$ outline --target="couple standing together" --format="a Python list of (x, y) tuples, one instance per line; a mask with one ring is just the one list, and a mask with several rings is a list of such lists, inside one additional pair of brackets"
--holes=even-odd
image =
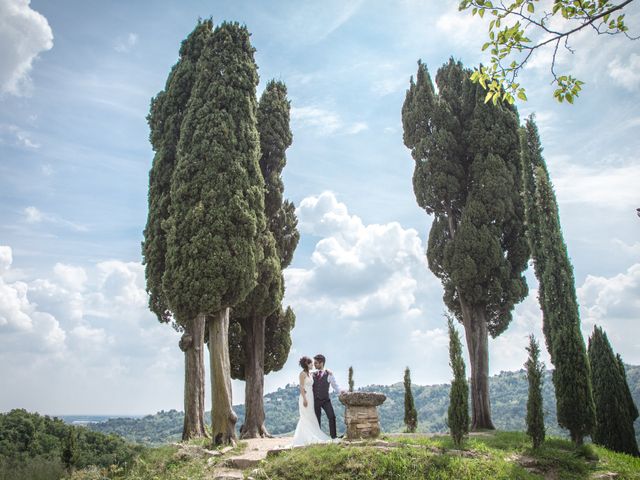
[[(329, 396), (329, 387), (331, 386), (335, 392), (342, 393), (343, 391), (338, 385), (332, 372), (324, 368), (326, 359), (323, 355), (319, 354), (312, 359), (305, 356), (301, 358), (299, 363), (302, 369), (299, 378), (300, 393), (299, 400), (299, 420), (296, 428), (292, 445), (301, 446), (316, 443), (327, 443), (337, 438), (336, 429), (336, 417)], [(327, 436), (320, 428), (322, 409), (327, 415), (331, 437)], [(312, 365), (316, 371), (311, 372)]]

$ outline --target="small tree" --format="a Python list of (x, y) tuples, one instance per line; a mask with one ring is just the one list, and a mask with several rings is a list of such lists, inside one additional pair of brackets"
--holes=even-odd
[(349, 367), (348, 376), (348, 380), (349, 392), (353, 392), (354, 390), (353, 371), (353, 367), (351, 366)]
[(527, 428), (527, 434), (531, 437), (534, 449), (537, 449), (541, 445), (545, 438), (545, 432), (543, 408), (542, 386), (544, 371), (544, 364), (540, 362), (539, 358), (540, 352), (540, 347), (534, 336), (530, 334), (529, 339), (529, 346), (526, 348), (530, 356), (525, 363), (529, 388), (528, 395), (526, 420)]
[(410, 371), (409, 367), (406, 367), (404, 375), (404, 387), (405, 391), (404, 404), (404, 422), (407, 428), (407, 432), (412, 433), (416, 431), (418, 420), (411, 388), (411, 384)]
[(69, 428), (67, 436), (65, 440), (64, 447), (62, 454), (62, 460), (67, 470), (70, 472), (75, 465), (76, 465), (78, 461), (78, 457), (77, 436), (75, 428)]
[(633, 422), (638, 416), (638, 411), (632, 399), (621, 358), (615, 356), (606, 334), (601, 328), (596, 326), (589, 340), (588, 353), (591, 366), (591, 372), (596, 414), (596, 423), (592, 436), (593, 441), (612, 450), (640, 457), (636, 440)]
[(469, 389), (466, 377), (464, 360), (462, 356), (462, 348), (458, 332), (454, 326), (452, 317), (448, 316), (449, 345), (450, 365), (452, 369), (454, 377), (452, 381), (450, 393), (450, 404), (448, 410), (447, 425), (449, 426), (451, 435), (456, 446), (460, 446), (464, 436), (469, 433), (469, 410), (468, 403)]

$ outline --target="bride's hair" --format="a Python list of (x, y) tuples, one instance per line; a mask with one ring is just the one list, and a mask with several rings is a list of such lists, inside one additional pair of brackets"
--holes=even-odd
[(312, 360), (311, 358), (307, 356), (300, 357), (299, 364), (304, 371), (308, 373), (309, 371), (309, 363), (313, 361)]

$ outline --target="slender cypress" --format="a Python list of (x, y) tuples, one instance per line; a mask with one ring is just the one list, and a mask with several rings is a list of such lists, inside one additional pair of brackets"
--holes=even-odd
[(171, 214), (168, 222), (166, 269), (163, 278), (163, 287), (172, 311), (180, 318), (206, 318), (208, 323), (212, 389), (212, 431), (214, 444), (236, 443), (235, 425), (237, 418), (232, 408), (229, 348), (229, 309), (242, 302), (257, 284), (261, 254), (260, 244), (265, 227), (264, 204), (264, 183), (259, 166), (259, 143), (256, 118), (256, 89), (258, 77), (248, 30), (239, 24), (226, 22), (218, 26), (206, 41), (197, 66), (196, 79), (181, 130), (177, 163), (171, 182)]
[(453, 319), (449, 316), (448, 321), (450, 365), (452, 369), (454, 377), (451, 384), (450, 397), (450, 402), (448, 410), (447, 423), (455, 445), (460, 446), (464, 437), (469, 431), (469, 405), (468, 407), (469, 388), (466, 377), (466, 371), (462, 351), (461, 341), (458, 333), (454, 326)]
[(170, 215), (170, 185), (177, 159), (177, 150), (183, 118), (195, 81), (197, 63), (206, 39), (212, 32), (212, 20), (198, 21), (195, 28), (181, 44), (179, 60), (170, 72), (164, 89), (152, 100), (150, 112), (147, 118), (150, 128), (150, 140), (155, 153), (149, 176), (149, 208), (142, 249), (146, 280), (146, 289), (149, 296), (149, 307), (163, 323), (172, 322), (175, 329), (183, 332), (179, 345), (185, 357), (184, 409), (185, 413), (182, 436), (183, 441), (195, 437), (206, 436), (204, 417), (205, 408), (204, 331), (204, 318), (176, 318), (170, 310), (162, 285), (167, 251), (167, 232), (164, 226)]
[(532, 441), (535, 450), (544, 442), (545, 436), (543, 405), (542, 386), (544, 374), (544, 364), (539, 361), (540, 348), (538, 343), (533, 335), (530, 335), (527, 349), (529, 356), (525, 364), (526, 373), (528, 381), (528, 395), (526, 419), (527, 429), (527, 433)]
[(529, 241), (539, 286), (539, 300), (543, 315), (543, 332), (554, 369), (552, 378), (556, 392), (557, 416), (559, 425), (569, 430), (572, 440), (578, 445), (582, 444), (584, 436), (590, 435), (595, 423), (595, 411), (591, 383), (590, 368), (585, 345), (580, 329), (580, 322), (573, 271), (568, 255), (561, 228), (555, 195), (543, 157), (538, 133), (533, 117), (529, 117), (521, 133), (521, 152)]
[(350, 366), (348, 372), (348, 390), (349, 392), (353, 392), (354, 391), (354, 387), (353, 372), (354, 374), (353, 368), (354, 367)]
[(629, 454), (635, 456), (640, 456), (635, 436), (634, 422), (638, 415), (638, 411), (634, 403), (629, 389), (623, 364), (619, 356), (615, 356), (607, 336), (600, 327), (596, 326), (589, 340), (588, 353), (591, 366), (592, 380), (596, 411), (596, 423), (592, 436), (594, 442), (615, 451)]
[(257, 125), (261, 144), (260, 169), (265, 182), (265, 210), (266, 220), (265, 229), (261, 234), (261, 259), (258, 269), (259, 273), (257, 285), (244, 301), (235, 308), (231, 318), (230, 352), (233, 378), (245, 380), (245, 418), (240, 430), (241, 439), (269, 436), (265, 424), (263, 397), (264, 375), (282, 368), (290, 350), (290, 331), (293, 327), (295, 318), (291, 309), (283, 310), (282, 301), (284, 286), (282, 270), (289, 265), (299, 237), (295, 212), (286, 210), (293, 204), (283, 203), (284, 186), (281, 177), (282, 171), (286, 163), (286, 149), (291, 145), (292, 137), (289, 124), (290, 118), (290, 105), (285, 84), (281, 82), (270, 81), (260, 99), (257, 114)]
[(418, 419), (411, 387), (410, 369), (407, 366), (404, 373), (404, 388), (405, 392), (404, 399), (404, 422), (408, 433), (413, 433), (417, 430)]
[(529, 255), (524, 229), (524, 209), (520, 193), (520, 166), (517, 112), (512, 106), (485, 104), (483, 89), (469, 80), (470, 74), (460, 63), (450, 60), (436, 74), (437, 95), (425, 65), (419, 62), (416, 80), (411, 79), (402, 110), (404, 143), (410, 150), (415, 163), (413, 186), (417, 204), (435, 217), (429, 235), (427, 254), (429, 268), (443, 283), (445, 304), (464, 326), (471, 369), (472, 426), (473, 430), (494, 428), (491, 418), (488, 378), (489, 369), (488, 336), (496, 337), (506, 330), (511, 321), (513, 306), (527, 296), (527, 286), (523, 275)]

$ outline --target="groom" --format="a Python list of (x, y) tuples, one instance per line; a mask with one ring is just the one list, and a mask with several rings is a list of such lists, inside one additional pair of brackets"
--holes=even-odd
[(336, 428), (336, 417), (329, 396), (329, 386), (331, 386), (335, 392), (342, 393), (343, 391), (338, 385), (332, 372), (324, 369), (326, 359), (324, 355), (319, 354), (314, 357), (314, 366), (317, 371), (314, 374), (313, 392), (315, 412), (319, 424), (321, 427), (321, 410), (323, 409), (329, 421), (330, 436), (333, 440), (337, 437)]

